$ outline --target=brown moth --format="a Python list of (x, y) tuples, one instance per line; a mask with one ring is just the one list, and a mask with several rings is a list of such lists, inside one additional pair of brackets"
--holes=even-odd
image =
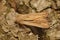
[(16, 20), (17, 22), (25, 25), (29, 25), (34, 27), (45, 28), (49, 28), (49, 23), (47, 19), (48, 15), (48, 13), (44, 12), (40, 13), (35, 13), (23, 14), (19, 14), (16, 16)]

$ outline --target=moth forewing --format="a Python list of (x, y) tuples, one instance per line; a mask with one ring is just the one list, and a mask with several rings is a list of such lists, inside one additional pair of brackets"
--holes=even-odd
[(34, 27), (45, 28), (49, 28), (49, 23), (47, 19), (46, 18), (48, 17), (48, 13), (44, 12), (40, 13), (33, 13), (25, 14), (21, 14), (17, 15), (16, 20), (18, 22), (25, 25), (29, 25)]

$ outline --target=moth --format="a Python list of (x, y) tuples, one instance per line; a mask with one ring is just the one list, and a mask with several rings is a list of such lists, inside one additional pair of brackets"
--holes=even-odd
[(40, 13), (35, 13), (23, 14), (18, 14), (16, 17), (16, 22), (17, 22), (24, 25), (29, 25), (34, 27), (45, 28), (49, 28), (50, 27), (49, 24), (48, 20), (47, 16), (48, 18), (48, 13), (46, 12), (42, 12)]

